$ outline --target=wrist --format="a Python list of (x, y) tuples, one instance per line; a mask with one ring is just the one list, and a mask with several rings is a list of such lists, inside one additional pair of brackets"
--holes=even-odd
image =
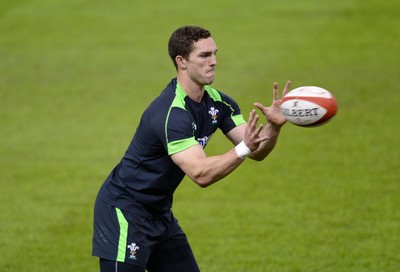
[(269, 122), (270, 128), (271, 129), (274, 131), (279, 133), (281, 129), (284, 125), (286, 122), (283, 124), (278, 124), (280, 125), (276, 124), (270, 123)]
[(245, 141), (241, 141), (238, 145), (235, 146), (235, 149), (237, 156), (243, 160), (251, 153), (251, 151), (244, 142)]

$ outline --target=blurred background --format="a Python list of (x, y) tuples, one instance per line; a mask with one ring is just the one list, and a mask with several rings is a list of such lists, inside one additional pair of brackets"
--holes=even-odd
[[(176, 73), (167, 52), (167, 41), (174, 30), (183, 25), (200, 25), (210, 30), (218, 46), (217, 76), (213, 86), (237, 99), (246, 118), (255, 101), (269, 104), (272, 99), (272, 85), (276, 80), (282, 88), (287, 80), (292, 80), (292, 88), (307, 85), (320, 86), (332, 92), (339, 103), (338, 115), (330, 122), (318, 128), (303, 128), (287, 124), (273, 153), (263, 162), (246, 161), (240, 168), (222, 181), (203, 190), (185, 178), (175, 195), (174, 212), (188, 236), (202, 271), (275, 271), (400, 271), (399, 113), (400, 96), (397, 82), (400, 72), (400, 2), (393, 0), (353, 0), (321, 1), (314, 0), (182, 1), (101, 1), (0, 0), (0, 271), (98, 271), (97, 258), (91, 257), (92, 213), (95, 196), (103, 181), (125, 152), (143, 111)], [(214, 135), (206, 150), (209, 155), (224, 153), (232, 146), (220, 132)]]

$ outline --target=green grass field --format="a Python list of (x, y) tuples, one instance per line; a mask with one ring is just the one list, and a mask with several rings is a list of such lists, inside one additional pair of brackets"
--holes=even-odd
[[(203, 272), (266, 272), (351, 271), (390, 272), (400, 271), (400, 130), (399, 113), (400, 97), (398, 83), (400, 72), (400, 2), (396, 0), (278, 1), (181, 1), (99, 1), (1, 0), (0, 8), (0, 271), (98, 271), (97, 259), (91, 256), (92, 212), (94, 199), (102, 182), (124, 153), (139, 121), (141, 113), (176, 73), (167, 54), (167, 41), (171, 33), (180, 25), (197, 24), (210, 29), (219, 48), (217, 77), (214, 86), (238, 100), (246, 117), (255, 100), (269, 104), (272, 98), (272, 83), (277, 80), (282, 87), (287, 79), (293, 80), (293, 87), (316, 85), (333, 91), (339, 103), (338, 114), (333, 121), (322, 127), (307, 129), (288, 124), (283, 130), (277, 147), (266, 161), (259, 163), (248, 160), (239, 169), (224, 180), (206, 189), (201, 189), (188, 179), (184, 180), (175, 195), (174, 212), (188, 236)], [(232, 146), (218, 133), (205, 150), (209, 155), (223, 153)]]

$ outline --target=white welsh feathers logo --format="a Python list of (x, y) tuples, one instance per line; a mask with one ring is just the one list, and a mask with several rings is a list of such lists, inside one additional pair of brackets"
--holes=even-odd
[(135, 256), (137, 252), (139, 249), (139, 247), (135, 244), (137, 243), (132, 243), (126, 247), (129, 248), (130, 252), (130, 256), (128, 257), (131, 259), (135, 259), (136, 261), (136, 256)]
[(209, 111), (208, 112), (211, 116), (212, 120), (213, 118), (212, 123), (215, 124), (217, 123), (217, 115), (219, 112), (219, 110), (214, 108), (215, 107), (211, 107)]

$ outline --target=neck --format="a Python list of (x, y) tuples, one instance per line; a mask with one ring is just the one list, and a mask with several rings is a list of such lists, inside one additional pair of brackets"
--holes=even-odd
[(204, 92), (204, 85), (198, 84), (190, 80), (189, 80), (185, 77), (180, 77), (178, 74), (177, 79), (178, 83), (179, 83), (188, 96), (193, 100), (197, 102), (201, 102)]

